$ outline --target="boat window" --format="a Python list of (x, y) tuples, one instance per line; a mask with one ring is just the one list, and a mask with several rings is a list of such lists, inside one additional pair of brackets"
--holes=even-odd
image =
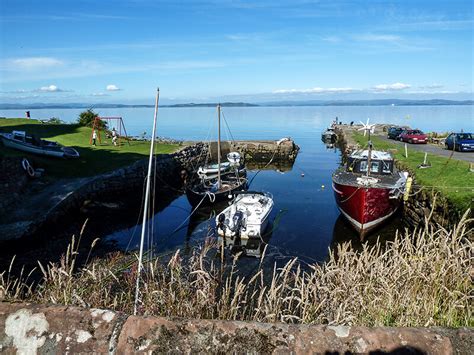
[(360, 162), (360, 172), (367, 172), (367, 161), (363, 160), (361, 161)]
[(14, 135), (13, 139), (21, 141), (24, 141), (23, 137), (24, 139), (24, 137), (20, 135)]
[(391, 173), (391, 166), (390, 162), (388, 162), (382, 161), (382, 172), (385, 173)]
[(376, 173), (380, 172), (379, 171), (380, 162), (378, 161), (373, 161), (375, 162), (371, 162), (371, 172)]

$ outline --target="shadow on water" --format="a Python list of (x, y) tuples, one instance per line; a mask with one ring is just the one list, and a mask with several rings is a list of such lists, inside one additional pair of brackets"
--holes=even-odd
[[(0, 243), (0, 270), (7, 270), (14, 256), (15, 260), (12, 271), (18, 274), (23, 266), (28, 271), (38, 266), (38, 261), (45, 265), (51, 262), (59, 262), (73, 239), (78, 250), (77, 266), (81, 266), (87, 259), (104, 257), (110, 252), (123, 249), (102, 237), (119, 230), (133, 229), (139, 237), (140, 232), (138, 228), (141, 221), (142, 201), (142, 191), (135, 191), (131, 190), (128, 194), (120, 196), (106, 196), (96, 200), (86, 200), (78, 207), (73, 209), (66, 215), (58, 219), (53, 219), (45, 223), (33, 234), (20, 240), (13, 240)], [(173, 192), (159, 194), (156, 199), (152, 211), (159, 213), (167, 208), (172, 201), (178, 196)], [(98, 237), (93, 249), (91, 246)]]
[(333, 236), (330, 247), (333, 250), (337, 250), (338, 245), (349, 242), (353, 250), (359, 251), (363, 249), (364, 246), (373, 246), (379, 243), (385, 244), (386, 242), (394, 240), (397, 231), (402, 233), (407, 226), (406, 226), (401, 217), (401, 212), (399, 211), (385, 224), (370, 233), (362, 243), (358, 234), (346, 219), (340, 214), (334, 225)]

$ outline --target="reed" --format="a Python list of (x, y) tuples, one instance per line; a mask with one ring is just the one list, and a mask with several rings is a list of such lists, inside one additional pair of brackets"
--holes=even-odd
[[(378, 243), (374, 246), (365, 245), (361, 251), (354, 251), (348, 243), (340, 244), (324, 264), (303, 265), (296, 258), (288, 261), (283, 267), (269, 271), (259, 267), (252, 276), (243, 277), (238, 271), (238, 256), (222, 267), (215, 242), (210, 239), (195, 249), (190, 257), (183, 257), (178, 249), (165, 263), (161, 257), (150, 260), (145, 264), (142, 278), (140, 314), (161, 316), (269, 322), (306, 323), (373, 326), (441, 326), (456, 327), (473, 325), (472, 309), (473, 242), (471, 224), (467, 211), (460, 222), (450, 230), (432, 228), (428, 226), (414, 231), (397, 234), (394, 240), (383, 246)], [(137, 264), (136, 256), (115, 253), (105, 259), (93, 260), (83, 268), (76, 267), (77, 245), (75, 238), (60, 262), (39, 267), (43, 274), (43, 280), (37, 286), (28, 281), (28, 276), (13, 279), (8, 270), (0, 274), (1, 297), (6, 301), (23, 301), (107, 308), (131, 313), (133, 309), (134, 290)]]

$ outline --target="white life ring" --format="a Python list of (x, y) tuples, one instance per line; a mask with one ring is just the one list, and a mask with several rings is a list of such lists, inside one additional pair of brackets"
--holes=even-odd
[(32, 166), (26, 158), (23, 158), (22, 162), (22, 166), (23, 168), (27, 173), (30, 177), (34, 177), (35, 176), (35, 172)]

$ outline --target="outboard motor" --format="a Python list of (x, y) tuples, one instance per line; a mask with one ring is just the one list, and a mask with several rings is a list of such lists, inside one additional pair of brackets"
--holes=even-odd
[(243, 212), (241, 211), (236, 211), (232, 218), (233, 222), (233, 226), (232, 231), (240, 231), (241, 227), (242, 229), (243, 221)]
[(223, 233), (225, 238), (225, 234), (226, 226), (224, 222), (225, 222), (225, 216), (222, 212), (218, 217), (218, 228), (222, 229)]
[(241, 235), (240, 237), (242, 226), (243, 228), (243, 218), (244, 216), (242, 211), (236, 211), (233, 216), (232, 218), (233, 222), (233, 226), (232, 231), (236, 232), (235, 233), (235, 243), (234, 241), (235, 246), (240, 246), (241, 244)]

